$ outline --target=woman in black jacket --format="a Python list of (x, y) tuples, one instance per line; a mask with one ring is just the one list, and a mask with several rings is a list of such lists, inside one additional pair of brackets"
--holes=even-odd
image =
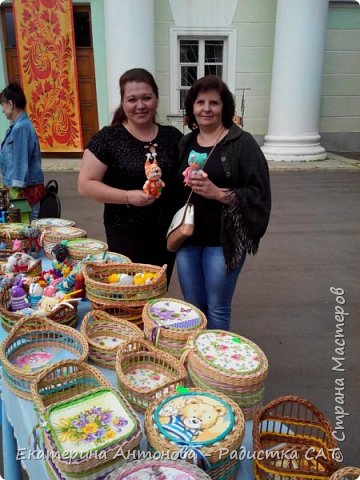
[(180, 141), (179, 149), (181, 165), (178, 178), (183, 178), (182, 172), (187, 168), (195, 154), (207, 154), (209, 157), (204, 169), (190, 175), (187, 184), (182, 191), (182, 200), (185, 201), (189, 193), (189, 188), (193, 188), (192, 202), (195, 208), (195, 232), (177, 253), (177, 269), (182, 292), (185, 300), (197, 306), (207, 315), (209, 328), (229, 330), (232, 299), (238, 276), (244, 263), (247, 252), (255, 254), (268, 225), (271, 207), (270, 183), (267, 162), (260, 148), (252, 136), (235, 125), (233, 119), (235, 108), (233, 96), (224, 82), (216, 76), (208, 75), (196, 81), (190, 89), (185, 101), (186, 118), (191, 132)]

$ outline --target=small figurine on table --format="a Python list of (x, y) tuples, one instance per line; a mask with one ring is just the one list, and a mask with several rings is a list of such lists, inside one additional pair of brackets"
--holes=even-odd
[(56, 278), (62, 277), (63, 275), (63, 270), (67, 263), (67, 259), (69, 254), (69, 252), (65, 242), (60, 242), (53, 247), (52, 251), (52, 255), (53, 273)]

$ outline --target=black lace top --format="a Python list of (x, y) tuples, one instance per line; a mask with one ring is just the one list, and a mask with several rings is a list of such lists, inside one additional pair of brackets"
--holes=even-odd
[(108, 126), (99, 131), (90, 141), (86, 147), (103, 163), (108, 167), (103, 180), (105, 184), (116, 188), (129, 190), (142, 188), (146, 180), (144, 165), (150, 144), (156, 144), (157, 161), (162, 171), (162, 180), (166, 183), (160, 197), (152, 205), (145, 207), (137, 207), (120, 204), (105, 204), (104, 213), (104, 224), (116, 227), (138, 234), (146, 233), (158, 231), (159, 235), (163, 235), (169, 224), (175, 208), (172, 198), (173, 187), (176, 171), (179, 165), (178, 152), (178, 143), (182, 135), (180, 131), (173, 127), (159, 125), (158, 134), (152, 142), (141, 142), (133, 136), (122, 126)]

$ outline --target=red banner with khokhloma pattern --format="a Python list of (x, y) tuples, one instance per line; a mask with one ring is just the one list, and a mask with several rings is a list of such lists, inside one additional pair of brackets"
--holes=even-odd
[(83, 146), (77, 77), (75, 44), (74, 37), (72, 0), (15, 0), (13, 4), (20, 78), (27, 100), (27, 111), (33, 123), (39, 138), (42, 152), (78, 152), (83, 150)]

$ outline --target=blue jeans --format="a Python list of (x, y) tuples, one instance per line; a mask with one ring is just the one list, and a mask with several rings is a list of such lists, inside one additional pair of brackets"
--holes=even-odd
[(31, 221), (37, 219), (40, 211), (40, 201), (39, 201), (31, 207), (30, 218)]
[(185, 301), (197, 306), (207, 317), (209, 329), (216, 329), (229, 330), (231, 313), (231, 304), (238, 276), (245, 261), (246, 253), (243, 257), (240, 267), (232, 270), (230, 274), (226, 276), (226, 266), (222, 247), (204, 247), (192, 245), (186, 245), (177, 252), (176, 261), (177, 269), (180, 285)]

